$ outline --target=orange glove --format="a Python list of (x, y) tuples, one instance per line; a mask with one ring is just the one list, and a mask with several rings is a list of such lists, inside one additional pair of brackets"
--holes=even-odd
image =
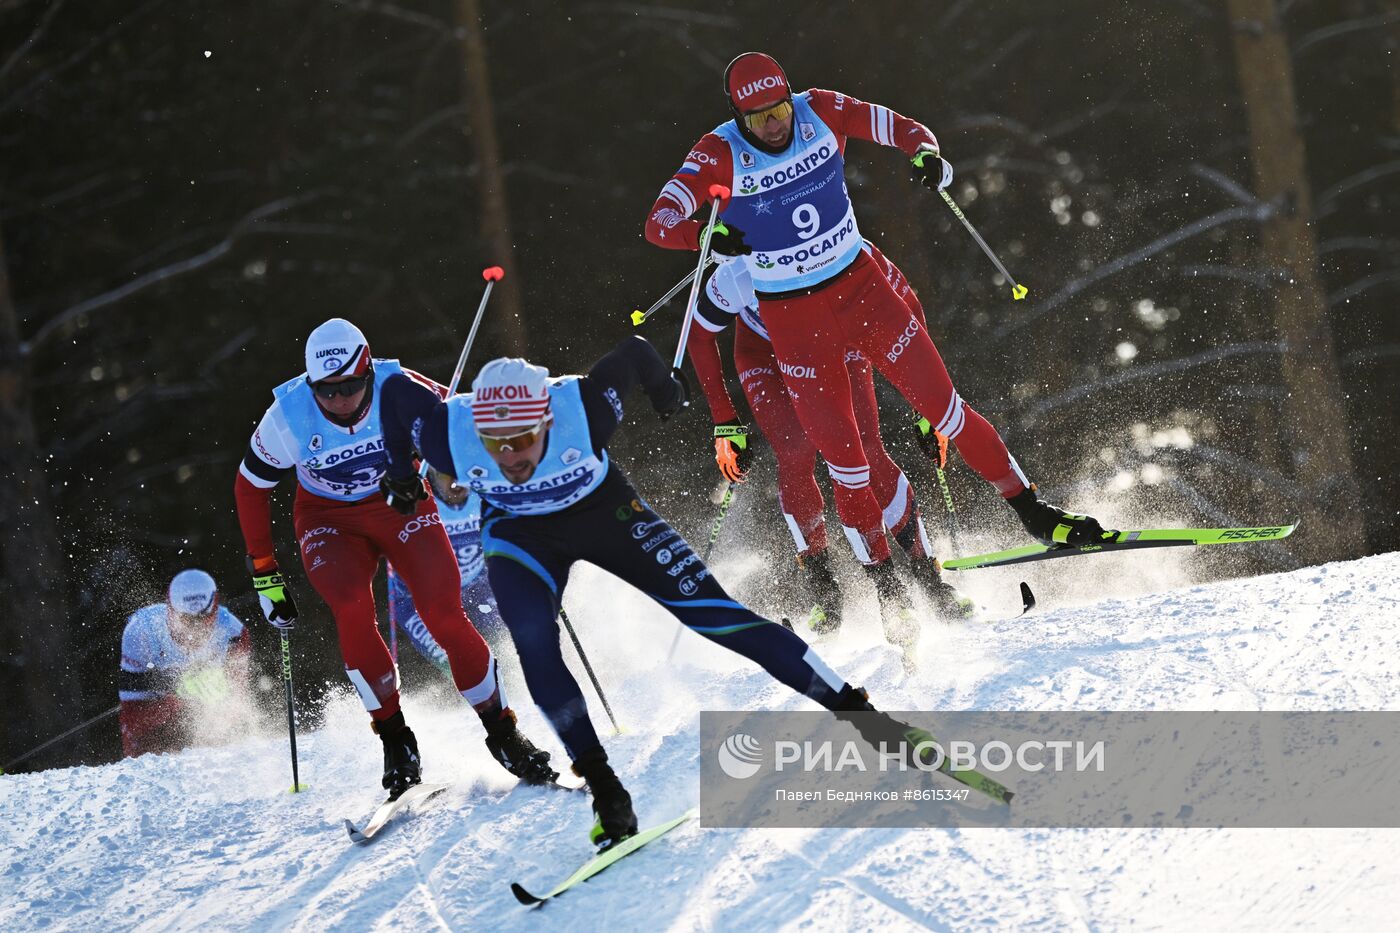
[(735, 419), (714, 426), (715, 459), (721, 473), (725, 479), (731, 482), (744, 482), (746, 469), (752, 454), (748, 441), (748, 427)]

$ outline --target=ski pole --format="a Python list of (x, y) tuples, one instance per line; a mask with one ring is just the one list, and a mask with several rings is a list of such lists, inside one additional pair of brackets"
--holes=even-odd
[(973, 226), (946, 190), (939, 189), (939, 193), (945, 202), (961, 222), (977, 243), (1003, 276), (1012, 286), (1013, 300), (1025, 299), (1028, 290), (1017, 282)]
[(282, 671), (285, 689), (293, 782), (289, 792), (296, 793), (306, 790), (307, 787), (299, 782), (296, 738), (290, 641), (289, 634), (285, 631), (280, 631), (281, 647)]
[[(448, 399), (455, 394), (464, 370), (467, 359), (482, 320), (494, 283), (503, 278), (504, 270), (499, 266), (490, 266), (483, 270), (482, 275), (487, 284), (477, 312), (451, 378), (448, 390)], [(420, 465), (419, 478), (426, 478), (430, 466), (425, 459)], [(394, 497), (390, 494), (386, 499), (386, 503), (392, 506)]]
[(564, 625), (569, 634), (595, 690), (614, 728), (616, 734), (621, 734), (622, 731), (602, 690), (599, 682), (587, 658), (582, 645), (566, 613), (561, 605), (559, 615)]
[(691, 321), (694, 315), (702, 278), (701, 274), (710, 256), (710, 244), (712, 239), (720, 202), (729, 198), (731, 189), (719, 184), (712, 184), (709, 189), (709, 194), (712, 200), (708, 229), (712, 234), (705, 237), (700, 250), (700, 255), (691, 284), (691, 289), (682, 323), (677, 349), (673, 359), (672, 371), (678, 373), (685, 353)]
[(951, 546), (955, 552), (960, 551), (958, 540), (958, 523), (955, 506), (950, 491), (945, 471), (947, 459), (948, 439), (946, 435), (938, 434), (939, 459), (935, 467), (935, 472), (943, 498), (948, 518)]
[[(702, 559), (702, 563), (708, 565), (711, 554), (719, 536), (728, 510), (731, 504), (736, 482), (730, 479), (720, 503), (719, 510), (715, 520), (712, 524), (711, 530)], [(668, 664), (672, 658), (679, 641), (683, 626), (677, 628), (667, 656)]]
[[(656, 312), (665, 305), (680, 291), (688, 285), (696, 275), (696, 271), (692, 271), (677, 283), (645, 312), (637, 309), (631, 313), (631, 320), (634, 326), (640, 326)], [(711, 256), (707, 261), (713, 261)]]
[(75, 726), (4, 764), (0, 769), (0, 773), (6, 773), (14, 766), (73, 734), (82, 730), (120, 711), (120, 705), (111, 708)]

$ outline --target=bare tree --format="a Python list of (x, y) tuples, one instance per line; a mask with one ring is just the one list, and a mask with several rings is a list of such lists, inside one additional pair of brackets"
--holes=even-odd
[(1280, 360), (1285, 392), (1282, 405), (1283, 428), (1295, 454), (1291, 472), (1307, 534), (1299, 540), (1298, 547), (1310, 561), (1360, 556), (1366, 550), (1366, 534), (1352, 462), (1347, 416), (1327, 311), (1326, 294), (1319, 277), (1311, 195), (1306, 176), (1305, 147), (1299, 131), (1291, 59), (1273, 0), (1229, 0), (1238, 75), (1247, 117), (1255, 190), (1260, 198), (1282, 208), (1261, 223), (1261, 258), (1266, 266), (1285, 271), (1271, 291), (1276, 334), (1286, 343)]
[(468, 132), (475, 148), (482, 208), (479, 220), (491, 245), (494, 261), (506, 271), (499, 291), (501, 330), (508, 346), (521, 353), (527, 351), (527, 330), (524, 322), (503, 169), (491, 94), (486, 50), (478, 0), (458, 0), (456, 8), (464, 65), (464, 93), (469, 113)]
[(0, 561), (0, 643), (5, 659), (4, 679), (17, 681), (5, 689), (8, 705), (3, 736), (10, 749), (3, 757), (7, 760), (20, 751), (19, 745), (67, 724), (76, 696), (72, 683), (65, 563), (49, 498), (46, 472), (42, 466), (31, 408), (28, 361), (21, 351), (19, 322), (11, 294), (3, 239), (0, 235)]

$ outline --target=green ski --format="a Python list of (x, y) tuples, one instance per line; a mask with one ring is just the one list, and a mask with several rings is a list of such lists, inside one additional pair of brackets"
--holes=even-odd
[(1159, 529), (1120, 531), (1112, 537), (1096, 543), (1078, 546), (1060, 545), (1033, 545), (997, 552), (953, 559), (940, 563), (944, 570), (959, 570), (1008, 565), (1054, 558), (1113, 551), (1166, 547), (1265, 542), (1287, 538), (1297, 526), (1297, 521), (1284, 525), (1244, 528), (1178, 529)]
[(569, 877), (544, 895), (532, 895), (517, 883), (511, 883), (511, 889), (516, 898), (524, 905), (533, 906), (541, 904), (595, 875), (625, 857), (698, 815), (698, 809), (691, 809), (680, 816), (665, 823), (644, 830), (615, 844), (591, 858)]

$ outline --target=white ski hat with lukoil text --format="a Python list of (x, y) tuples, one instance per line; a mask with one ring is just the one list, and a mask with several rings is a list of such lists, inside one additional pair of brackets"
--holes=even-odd
[(514, 428), (529, 430), (541, 424), (550, 415), (549, 372), (545, 367), (532, 364), (521, 358), (499, 358), (484, 365), (472, 385), (472, 413), (477, 429)]
[(359, 328), (345, 319), (333, 318), (318, 326), (308, 337), (305, 352), (307, 379), (313, 383), (328, 378), (361, 376), (370, 369), (370, 353), (366, 338)]

